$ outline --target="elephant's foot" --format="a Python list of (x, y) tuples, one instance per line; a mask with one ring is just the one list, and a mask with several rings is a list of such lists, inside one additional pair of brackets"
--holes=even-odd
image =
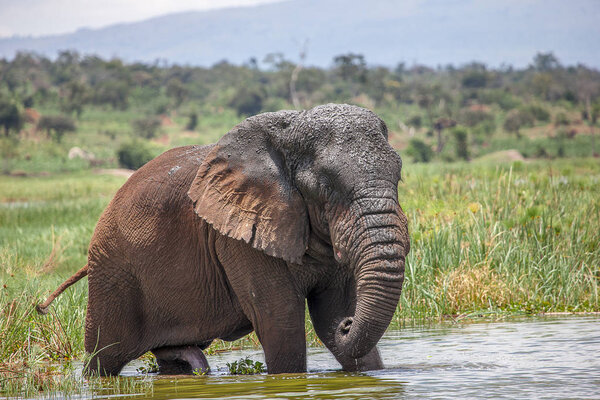
[(157, 359), (160, 374), (174, 375), (179, 374), (189, 374), (196, 373), (203, 374), (209, 372), (209, 365), (200, 347), (193, 345), (188, 346), (180, 346), (164, 347), (152, 350)]

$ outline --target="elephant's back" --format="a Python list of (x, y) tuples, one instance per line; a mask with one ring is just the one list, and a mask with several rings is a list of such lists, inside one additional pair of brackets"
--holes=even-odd
[(156, 157), (134, 173), (118, 191), (99, 220), (90, 248), (90, 257), (95, 248), (110, 247), (112, 251), (116, 251), (126, 258), (135, 258), (139, 252), (150, 252), (156, 254), (165, 246), (171, 246), (164, 240), (179, 236), (183, 231), (191, 229), (200, 222), (193, 212), (192, 203), (186, 194), (202, 161), (214, 145), (205, 146), (185, 146), (172, 149)]

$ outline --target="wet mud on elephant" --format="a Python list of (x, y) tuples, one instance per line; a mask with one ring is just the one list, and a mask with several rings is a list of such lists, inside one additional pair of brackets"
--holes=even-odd
[(346, 371), (383, 368), (376, 346), (395, 312), (402, 289), (405, 258), (409, 250), (408, 224), (397, 199), (402, 159), (388, 144), (386, 124), (372, 112), (355, 106), (328, 104), (304, 111), (283, 111), (258, 115), (241, 122), (214, 145), (179, 147), (166, 152), (139, 169), (116, 194), (99, 220), (90, 245), (87, 265), (57, 289), (38, 309), (42, 313), (61, 291), (87, 274), (89, 293), (85, 330), (85, 349), (93, 355), (88, 370), (105, 375), (118, 374), (125, 364), (150, 350), (156, 355), (162, 373), (178, 373), (209, 368), (202, 351), (215, 339), (234, 340), (255, 330), (262, 345), (269, 374), (306, 371), (305, 314), (306, 302), (317, 334)]

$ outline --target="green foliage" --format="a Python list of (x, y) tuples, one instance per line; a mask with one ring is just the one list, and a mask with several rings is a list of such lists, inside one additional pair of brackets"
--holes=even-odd
[(421, 128), (423, 123), (421, 115), (413, 115), (407, 120), (407, 124), (416, 128), (417, 129)]
[(467, 160), (470, 158), (469, 154), (468, 139), (468, 135), (466, 130), (462, 128), (454, 128), (452, 131), (453, 139), (454, 137), (456, 155), (458, 159)]
[(106, 81), (99, 84), (94, 94), (93, 100), (95, 104), (107, 104), (116, 110), (123, 110), (127, 109), (129, 105), (128, 102), (129, 93), (131, 88), (124, 82), (109, 80), (111, 81)]
[(256, 114), (260, 112), (263, 106), (263, 102), (265, 98), (265, 92), (259, 88), (249, 88), (244, 86), (238, 89), (228, 105), (233, 108), (241, 116), (248, 116)]
[(22, 127), (24, 123), (24, 118), (20, 109), (16, 102), (10, 100), (2, 97), (0, 97), (0, 125), (4, 130), (4, 136), (8, 136), (12, 132), (17, 134)]
[(144, 365), (141, 366), (136, 369), (137, 372), (143, 374), (147, 374), (158, 373), (159, 371), (159, 366), (157, 362), (156, 357), (153, 355), (149, 355), (144, 361)]
[(191, 131), (195, 130), (198, 124), (198, 114), (195, 112), (193, 112), (189, 114), (189, 118), (187, 123), (186, 125), (186, 129)]
[(230, 363), (226, 363), (230, 374), (235, 375), (248, 375), (257, 374), (265, 372), (265, 368), (263, 363), (258, 361), (254, 361), (247, 357)]
[(89, 88), (85, 83), (78, 81), (69, 81), (63, 85), (60, 100), (60, 107), (63, 112), (70, 114), (75, 113), (79, 118), (83, 111), (83, 107), (88, 100), (89, 93)]
[(149, 161), (155, 156), (147, 143), (139, 140), (134, 140), (122, 144), (117, 151), (117, 156), (119, 163), (122, 167), (135, 170), (138, 169)]
[(434, 153), (431, 147), (423, 141), (415, 138), (410, 140), (409, 145), (406, 151), (406, 154), (412, 157), (415, 162), (422, 162), (426, 163), (432, 160)]
[(462, 124), (467, 126), (472, 127), (485, 122), (494, 122), (494, 117), (490, 112), (480, 108), (467, 108), (461, 110), (458, 117), (458, 121)]
[(173, 98), (175, 103), (175, 107), (179, 107), (189, 95), (189, 92), (186, 86), (182, 83), (180, 79), (176, 77), (170, 79), (167, 83), (166, 88), (166, 92), (167, 96)]
[(466, 73), (463, 77), (461, 81), (462, 87), (467, 88), (482, 88), (486, 86), (488, 81), (488, 73), (484, 70), (473, 70)]
[(364, 56), (360, 54), (349, 53), (340, 55), (334, 57), (333, 61), (335, 70), (342, 80), (365, 83), (367, 78), (367, 73), (366, 62)]
[(554, 120), (554, 124), (557, 126), (563, 126), (568, 125), (571, 123), (570, 119), (567, 114), (563, 112), (558, 112), (560, 113), (557, 113)]
[(522, 110), (514, 109), (507, 113), (503, 126), (504, 130), (513, 133), (520, 137), (520, 129), (524, 127), (533, 125), (534, 119), (532, 114)]
[(39, 120), (37, 126), (38, 130), (46, 131), (47, 135), (57, 142), (61, 143), (63, 135), (67, 132), (74, 132), (76, 128), (75, 122), (67, 116), (63, 115), (43, 115)]
[(550, 114), (548, 110), (544, 107), (538, 104), (530, 104), (524, 107), (524, 111), (532, 115), (532, 116), (536, 121), (545, 122), (549, 122), (550, 120)]
[(133, 120), (131, 124), (134, 130), (134, 133), (138, 136), (146, 139), (150, 139), (156, 137), (159, 130), (161, 126), (161, 118), (154, 116), (148, 116), (143, 118)]

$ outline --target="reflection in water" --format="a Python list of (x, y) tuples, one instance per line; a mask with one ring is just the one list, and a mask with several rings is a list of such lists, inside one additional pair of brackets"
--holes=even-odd
[(217, 379), (210, 377), (179, 380), (176, 385), (171, 381), (160, 379), (155, 382), (153, 399), (189, 398), (240, 399), (383, 399), (402, 397), (402, 385), (396, 382), (365, 375), (354, 375), (338, 372), (325, 374), (295, 374), (276, 376), (265, 375), (250, 377), (221, 377)]
[[(600, 317), (569, 317), (514, 320), (505, 322), (466, 324), (446, 324), (429, 327), (408, 328), (387, 333), (378, 345), (387, 369), (360, 374), (339, 373), (339, 365), (328, 351), (322, 348), (313, 348), (308, 351), (309, 374), (228, 376), (225, 364), (245, 356), (262, 361), (263, 357), (260, 351), (233, 352), (207, 357), (214, 372), (210, 376), (196, 377), (155, 377), (152, 391), (122, 398), (187, 399), (191, 398), (270, 399), (408, 399), (435, 398), (534, 398), (541, 399), (574, 398), (600, 399)], [(136, 375), (134, 364), (124, 371), (123, 375)], [(107, 398), (96, 391), (94, 398)]]

